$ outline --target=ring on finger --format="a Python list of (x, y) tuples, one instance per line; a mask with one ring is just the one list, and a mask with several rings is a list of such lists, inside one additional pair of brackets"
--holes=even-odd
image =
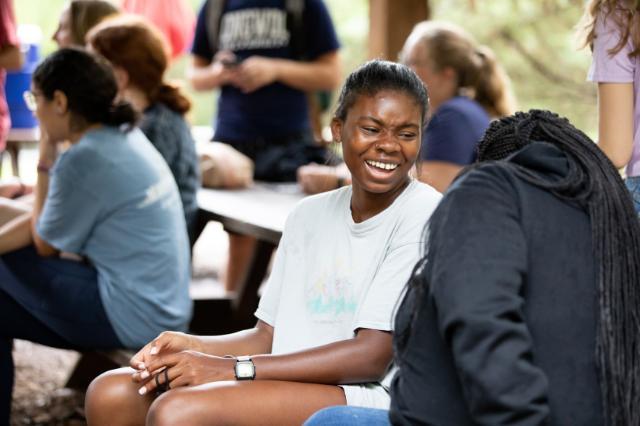
[[(164, 370), (156, 374), (155, 374), (154, 378), (156, 386), (156, 390), (157, 394), (160, 394), (170, 389), (169, 385), (168, 368), (165, 368)], [(164, 379), (165, 379), (164, 383), (161, 383), (160, 378), (161, 375), (164, 375)]]

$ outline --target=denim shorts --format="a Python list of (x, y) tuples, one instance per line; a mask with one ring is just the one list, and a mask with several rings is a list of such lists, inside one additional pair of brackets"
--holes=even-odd
[(625, 183), (632, 197), (634, 208), (640, 217), (640, 176), (634, 176), (632, 177), (628, 177), (625, 179)]
[(391, 426), (389, 419), (389, 414), (387, 410), (347, 406), (336, 406), (323, 409), (311, 416), (304, 424), (304, 426)]

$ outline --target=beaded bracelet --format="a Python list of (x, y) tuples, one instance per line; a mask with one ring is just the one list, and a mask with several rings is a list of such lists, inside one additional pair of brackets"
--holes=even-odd
[(51, 167), (48, 165), (44, 163), (40, 162), (37, 166), (37, 172), (40, 173), (48, 174), (50, 170)]

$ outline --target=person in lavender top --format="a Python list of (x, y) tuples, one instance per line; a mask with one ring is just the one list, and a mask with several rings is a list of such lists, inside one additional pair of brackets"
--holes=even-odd
[(633, 197), (636, 210), (640, 213), (640, 31), (634, 30), (640, 27), (640, 5), (637, 1), (627, 0), (591, 0), (587, 5), (584, 19), (586, 36), (585, 43), (591, 47), (593, 54), (593, 59), (587, 79), (598, 83), (598, 107), (599, 121), (598, 144), (617, 168), (626, 168), (626, 183)]

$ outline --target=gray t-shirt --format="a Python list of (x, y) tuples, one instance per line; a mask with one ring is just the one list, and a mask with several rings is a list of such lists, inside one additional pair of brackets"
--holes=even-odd
[(62, 251), (81, 254), (91, 261), (98, 271), (98, 283), (103, 304), (116, 333), (125, 346), (138, 347), (146, 343), (164, 329), (185, 330), (191, 313), (191, 303), (188, 291), (190, 272), (188, 243), (180, 198), (175, 182), (168, 167), (159, 154), (139, 129), (126, 133), (112, 127), (103, 127), (88, 132), (75, 144), (58, 158), (51, 172), (48, 194), (37, 227), (38, 234), (47, 242)]

